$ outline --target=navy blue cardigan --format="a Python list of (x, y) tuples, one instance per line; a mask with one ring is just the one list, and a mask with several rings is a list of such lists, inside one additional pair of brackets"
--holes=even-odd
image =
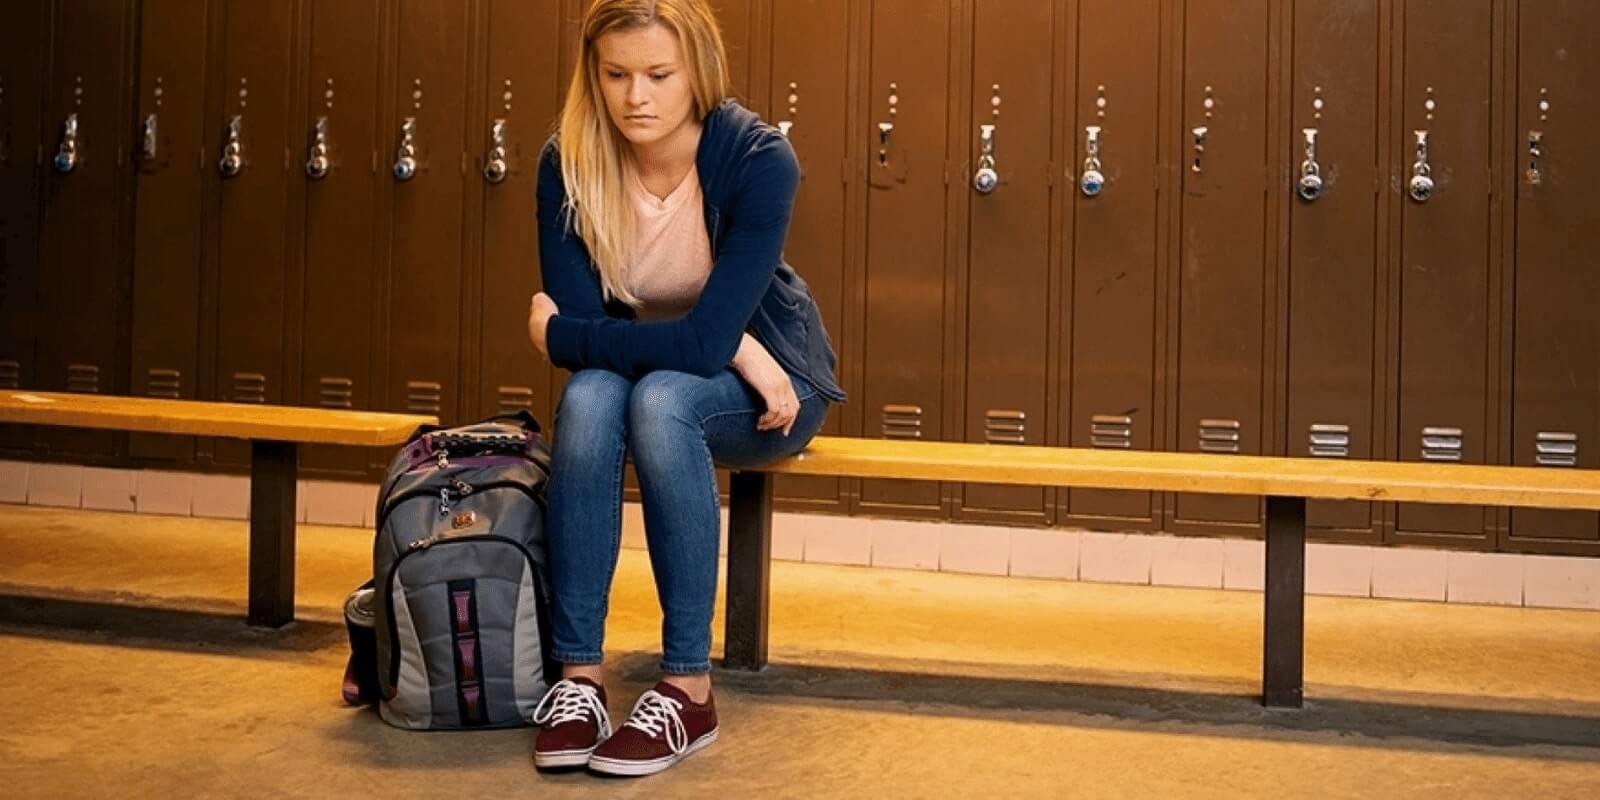
[(696, 159), (714, 265), (699, 300), (684, 318), (671, 321), (637, 321), (627, 305), (604, 302), (598, 275), (583, 242), (569, 229), (564, 205), (566, 194), (554, 135), (541, 152), (537, 191), (537, 214), (543, 287), (560, 308), (547, 327), (547, 350), (553, 363), (569, 370), (603, 368), (636, 379), (653, 370), (675, 370), (708, 377), (728, 367), (747, 329), (784, 368), (807, 379), (823, 396), (837, 403), (846, 399), (834, 376), (836, 357), (813, 296), (800, 276), (781, 258), (799, 175), (797, 160), (787, 139), (733, 99), (726, 99), (705, 118)]

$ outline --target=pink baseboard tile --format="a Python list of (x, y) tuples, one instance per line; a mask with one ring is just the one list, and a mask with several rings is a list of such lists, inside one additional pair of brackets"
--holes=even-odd
[(1518, 606), (1523, 604), (1523, 556), (1510, 554), (1480, 553), (1449, 551), (1447, 555), (1447, 601), (1452, 602)]
[(1527, 606), (1538, 607), (1600, 610), (1600, 558), (1552, 557), (1524, 555), (1524, 601)]
[(1223, 587), (1226, 548), (1225, 540), (1206, 537), (1186, 537), (1152, 536), (1151, 583), (1155, 585), (1219, 589)]
[(1447, 597), (1447, 555), (1445, 551), (1420, 548), (1390, 548), (1375, 548), (1373, 560), (1372, 585), (1372, 596), (1377, 598), (1444, 602)]
[(83, 467), (69, 464), (37, 463), (31, 465), (28, 474), (28, 504), (54, 507), (77, 508), (82, 506)]
[(82, 477), (82, 507), (91, 510), (134, 512), (136, 507), (135, 473), (130, 470), (90, 467), (84, 467)]
[(1011, 548), (1010, 538), (1011, 528), (999, 526), (987, 526), (967, 524), (947, 524), (939, 526), (939, 571), (1002, 576), (1008, 574)]
[(0, 460), (0, 502), (22, 504), (27, 503), (30, 463), (19, 461)]
[(871, 566), (903, 569), (940, 570), (941, 548), (940, 529), (946, 526), (905, 520), (872, 519), (867, 526), (871, 541)]
[(1079, 576), (1079, 560), (1082, 532), (1075, 530), (1017, 528), (1011, 531), (1011, 551), (1009, 574), (1018, 577), (1070, 580), (1077, 580)]

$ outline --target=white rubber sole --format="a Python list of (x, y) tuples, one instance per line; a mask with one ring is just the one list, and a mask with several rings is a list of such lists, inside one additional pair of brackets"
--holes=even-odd
[(602, 774), (634, 777), (654, 774), (665, 770), (692, 754), (710, 745), (718, 738), (719, 726), (688, 745), (683, 752), (648, 761), (641, 761), (610, 759), (603, 757), (591, 757), (588, 762), (589, 768)]
[(586, 749), (549, 752), (545, 753), (534, 752), (533, 759), (536, 767), (546, 768), (580, 767), (589, 763), (594, 747)]

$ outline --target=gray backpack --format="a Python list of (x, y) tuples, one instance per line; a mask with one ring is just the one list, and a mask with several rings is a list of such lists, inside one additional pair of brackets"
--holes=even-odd
[[(393, 459), (379, 493), (372, 582), (352, 595), (345, 610), (352, 643), (352, 660), (346, 676), (345, 697), (350, 702), (377, 702), (380, 715), (389, 724), (408, 729), (459, 729), (524, 725), (560, 670), (550, 659), (547, 607), (550, 599), (544, 535), (544, 491), (551, 460), (532, 414), (522, 412), (452, 429), (423, 428)], [(370, 630), (370, 647), (357, 641), (365, 637)]]

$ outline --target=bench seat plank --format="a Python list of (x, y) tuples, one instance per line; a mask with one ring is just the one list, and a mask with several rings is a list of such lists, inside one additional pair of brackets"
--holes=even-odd
[(801, 454), (762, 468), (769, 473), (868, 478), (889, 478), (1085, 488), (1126, 489), (1242, 495), (1600, 510), (1600, 470), (1415, 463), (1135, 451), (818, 437)]
[(119, 430), (167, 434), (213, 436), (317, 444), (377, 446), (401, 444), (421, 425), (438, 423), (434, 416), (266, 405), (250, 405), (156, 398), (22, 391), (0, 391), (0, 422)]
[(438, 423), (434, 416), (104, 395), (19, 391), (0, 392), (0, 422), (183, 435), (217, 436), (252, 440), (248, 606), (248, 622), (255, 626), (280, 627), (294, 620), (295, 553), (298, 453), (300, 444), (368, 446), (398, 445), (407, 441), (420, 425)]

